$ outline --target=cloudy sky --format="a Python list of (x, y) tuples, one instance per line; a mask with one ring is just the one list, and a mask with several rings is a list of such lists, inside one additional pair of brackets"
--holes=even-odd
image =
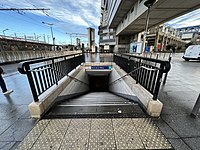
[[(3, 34), (3, 30), (8, 29), (4, 33), (8, 36), (13, 36), (22, 37), (25, 35), (29, 38), (36, 38), (42, 41), (44, 40), (48, 41), (52, 43), (50, 28), (48, 25), (42, 23), (42, 22), (53, 23), (53, 33), (56, 38), (56, 44), (62, 44), (71, 43), (70, 35), (65, 33), (80, 33), (87, 34), (87, 27), (92, 27), (96, 29), (96, 41), (98, 41), (98, 35), (97, 37), (98, 28), (100, 21), (100, 0), (36, 0), (0, 0), (0, 8), (46, 8), (51, 9), (45, 12), (41, 11), (23, 11), (18, 12), (14, 11), (0, 11), (0, 16), (1, 20), (0, 27), (0, 34)], [(196, 25), (200, 25), (200, 9), (184, 16), (178, 18), (167, 23), (169, 25), (175, 27), (182, 27)], [(87, 38), (81, 36), (82, 42), (86, 42)], [(75, 43), (75, 34), (72, 38), (72, 43)]]
[(179, 28), (184, 27), (193, 26), (200, 25), (200, 9), (198, 9), (194, 11), (179, 17), (170, 21), (165, 24), (167, 24), (175, 28)]
[[(96, 29), (96, 35), (99, 23), (100, 24), (100, 0), (47, 0), (5, 0), (7, 1), (0, 0), (0, 8), (46, 8), (51, 9), (45, 12), (41, 11), (25, 11), (21, 12), (11, 11), (0, 11), (0, 16), (1, 20), (0, 27), (0, 34), (3, 34), (4, 29), (10, 29), (5, 31), (4, 32), (7, 36), (12, 36), (16, 35), (22, 37), (25, 35), (31, 37), (31, 36), (35, 38), (35, 34), (40, 40), (44, 40), (44, 33), (47, 41), (48, 40), (47, 36), (49, 36), (49, 41), (52, 42), (50, 28), (48, 25), (42, 23), (42, 22), (53, 23), (53, 33), (56, 38), (56, 44), (66, 43), (70, 43), (71, 41), (70, 35), (65, 33), (80, 33), (87, 34), (87, 27), (92, 27)], [(87, 41), (87, 37), (81, 36), (82, 41)], [(76, 34), (72, 36), (73, 43), (75, 43)]]

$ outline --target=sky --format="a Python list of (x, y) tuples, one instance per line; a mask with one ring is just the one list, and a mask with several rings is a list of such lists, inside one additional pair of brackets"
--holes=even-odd
[[(46, 41), (52, 43), (51, 32), (50, 27), (46, 24), (41, 23), (43, 22), (50, 23), (54, 24), (52, 26), (54, 36), (56, 39), (56, 44), (64, 44), (71, 43), (70, 33), (76, 33), (87, 34), (87, 28), (90, 27), (95, 28), (96, 32), (96, 40), (98, 40), (98, 27), (100, 23), (100, 4), (101, 0), (42, 0), (0, 0), (0, 8), (42, 8), (51, 9), (44, 12), (42, 11), (19, 11), (21, 12), (13, 11), (0, 11), (0, 16), (1, 20), (0, 27), (0, 35), (4, 35), (2, 30), (9, 29), (4, 32), (6, 36), (11, 36), (24, 37), (25, 34), (29, 38), (37, 38), (37, 36), (40, 41), (44, 41), (44, 35)], [(77, 34), (72, 34), (72, 44), (75, 44)], [(79, 35), (83, 43), (87, 41), (87, 36)]]
[[(3, 35), (3, 29), (6, 36), (11, 36), (24, 37), (25, 34), (27, 38), (36, 39), (47, 42), (52, 43), (51, 33), (50, 26), (41, 22), (51, 23), (53, 24), (52, 27), (54, 36), (56, 39), (56, 44), (70, 44), (71, 42), (70, 33), (75, 33), (87, 34), (87, 28), (90, 27), (95, 28), (96, 32), (96, 42), (98, 45), (98, 27), (100, 24), (100, 19), (101, 15), (100, 10), (101, 0), (0, 0), (0, 8), (45, 8), (50, 10), (43, 11), (39, 10), (35, 11), (0, 11), (0, 19), (1, 17), (0, 26), (0, 35)], [(197, 10), (173, 20), (166, 23), (168, 25), (177, 28), (196, 25), (200, 25), (200, 9)], [(81, 42), (87, 44), (87, 36), (81, 36)], [(75, 34), (72, 34), (72, 44), (75, 44), (76, 40)]]

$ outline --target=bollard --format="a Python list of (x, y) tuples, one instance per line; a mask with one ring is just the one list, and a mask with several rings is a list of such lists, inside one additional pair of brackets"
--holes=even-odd
[(191, 114), (190, 115), (191, 117), (196, 118), (197, 115), (199, 111), (200, 105), (200, 93), (199, 95), (196, 102), (194, 106)]

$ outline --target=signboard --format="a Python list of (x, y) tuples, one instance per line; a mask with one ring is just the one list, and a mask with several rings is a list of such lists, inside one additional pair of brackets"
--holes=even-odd
[(96, 70), (102, 70), (107, 69), (111, 70), (112, 68), (112, 66), (91, 66), (91, 69)]
[(130, 53), (142, 53), (142, 42), (133, 42), (131, 43), (130, 44)]
[(110, 49), (109, 45), (104, 45), (104, 50), (109, 50)]

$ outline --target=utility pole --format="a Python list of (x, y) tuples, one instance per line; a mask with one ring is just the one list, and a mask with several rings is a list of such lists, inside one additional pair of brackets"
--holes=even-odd
[(45, 34), (43, 35), (44, 37), (44, 41), (46, 44), (46, 41)]
[(54, 51), (55, 49), (55, 38), (53, 34), (53, 29), (52, 28), (53, 24), (52, 23), (42, 22), (42, 23), (47, 25), (50, 26), (51, 33), (53, 45), (54, 47)]
[(143, 36), (142, 53), (143, 52), (145, 52), (146, 41), (147, 31), (148, 31), (149, 17), (150, 9), (156, 1), (157, 0), (148, 0), (144, 2), (144, 5), (148, 8), (147, 11), (145, 23), (145, 28)]
[(49, 41), (50, 37), (51, 36), (47, 35), (47, 41), (49, 45)]
[(74, 37), (85, 37), (89, 34), (79, 33), (65, 33), (69, 35), (70, 35), (71, 43), (72, 46), (72, 38), (74, 34)]
[(37, 39), (37, 37), (35, 33), (34, 32), (34, 36), (35, 42)]

